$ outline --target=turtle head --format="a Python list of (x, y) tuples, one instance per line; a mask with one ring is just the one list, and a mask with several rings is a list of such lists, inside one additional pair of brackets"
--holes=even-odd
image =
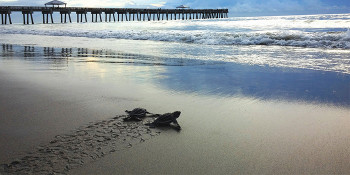
[(176, 119), (177, 118), (180, 116), (181, 112), (179, 111), (175, 111), (174, 113), (173, 111), (173, 115)]

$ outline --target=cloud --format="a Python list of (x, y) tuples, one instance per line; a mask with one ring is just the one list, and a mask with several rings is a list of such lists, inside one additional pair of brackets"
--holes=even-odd
[[(191, 7), (192, 8), (228, 8), (231, 14), (238, 14), (236, 15), (245, 14), (250, 14), (254, 15), (265, 14), (299, 14), (322, 13), (337, 13), (337, 9), (343, 9), (344, 12), (346, 8), (350, 13), (350, 7), (345, 5), (350, 3), (338, 0), (263, 0), (265, 1), (259, 0), (183, 0), (182, 3)], [(180, 5), (179, 1), (173, 0), (168, 0), (166, 5)]]
[[(255, 11), (267, 11), (265, 10), (272, 11), (296, 10), (304, 7), (302, 6), (305, 5), (316, 3), (320, 1), (321, 0), (263, 0), (265, 1), (257, 0), (235, 0), (231, 1), (225, 0), (214, 0), (216, 1), (208, 0), (196, 0), (194, 1), (189, 1), (187, 2), (188, 4), (193, 6), (194, 7), (203, 7), (205, 8), (210, 7), (214, 8), (219, 7), (223, 7), (235, 9), (241, 11), (248, 11), (246, 12)], [(312, 1), (314, 2), (309, 2)]]
[(249, 13), (266, 12), (271, 12), (290, 11), (297, 11), (303, 9), (303, 8), (302, 4), (298, 3), (297, 1), (283, 0), (267, 0), (263, 2), (257, 2), (253, 0), (248, 0), (246, 1), (238, 2), (229, 7), (232, 11), (237, 12)]
[[(136, 4), (133, 0), (105, 0), (101, 1), (91, 0), (60, 0), (67, 3), (67, 6), (74, 7), (117, 7), (124, 8), (122, 7), (132, 6)], [(9, 6), (13, 5), (28, 6), (44, 6), (45, 3), (50, 1), (52, 0), (0, 0), (0, 5), (4, 5)]]
[(162, 7), (167, 3), (165, 2), (160, 2), (158, 3), (150, 4), (150, 5), (158, 8)]
[(0, 5), (1, 3), (2, 2), (13, 2), (18, 0), (0, 0)]
[(135, 3), (131, 0), (121, 0), (123, 1), (109, 0), (100, 1), (90, 0), (65, 0), (68, 6), (85, 7), (124, 7), (130, 5), (134, 5)]

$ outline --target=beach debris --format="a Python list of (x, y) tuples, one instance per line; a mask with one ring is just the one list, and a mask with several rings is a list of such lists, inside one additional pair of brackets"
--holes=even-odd
[(177, 130), (181, 130), (181, 128), (177, 121), (177, 119), (180, 115), (181, 113), (180, 111), (176, 111), (172, 113), (166, 113), (162, 115), (161, 115), (154, 121), (150, 123), (146, 123), (145, 125), (150, 126), (148, 127), (153, 128), (163, 126), (171, 126), (175, 128)]
[(142, 118), (146, 117), (147, 114), (152, 114), (150, 113), (145, 109), (143, 108), (136, 108), (130, 111), (126, 110), (125, 112), (129, 115), (127, 117), (122, 120), (124, 121), (142, 121)]

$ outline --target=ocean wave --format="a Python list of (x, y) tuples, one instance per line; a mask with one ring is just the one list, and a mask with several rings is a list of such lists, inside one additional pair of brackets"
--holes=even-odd
[(109, 30), (37, 30), (15, 29), (4, 28), (0, 30), (0, 34), (25, 34), (36, 35), (59, 36), (79, 37), (98, 38), (113, 38), (117, 39), (140, 40), (162, 41), (169, 42), (190, 43), (210, 45), (267, 45), (290, 46), (300, 47), (321, 48), (331, 48), (350, 49), (350, 30), (339, 32), (305, 32), (289, 30), (287, 31), (263, 32), (257, 33), (237, 33), (221, 32), (199, 31), (183, 31), (171, 30), (167, 31), (147, 30), (130, 30), (126, 31), (118, 30), (113, 31)]

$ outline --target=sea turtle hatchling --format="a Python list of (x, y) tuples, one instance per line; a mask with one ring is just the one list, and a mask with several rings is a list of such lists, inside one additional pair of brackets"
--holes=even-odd
[(176, 125), (175, 128), (175, 129), (180, 130), (181, 128), (176, 119), (180, 116), (181, 112), (180, 111), (176, 111), (172, 113), (166, 113), (162, 115), (159, 116), (156, 120), (151, 123), (147, 123), (144, 125), (147, 125), (153, 128), (160, 126), (171, 126), (172, 123)]
[(126, 110), (125, 112), (129, 115), (127, 117), (122, 120), (126, 121), (142, 121), (142, 118), (146, 117), (147, 114), (152, 114), (150, 113), (145, 109), (143, 108), (136, 108), (130, 111)]

